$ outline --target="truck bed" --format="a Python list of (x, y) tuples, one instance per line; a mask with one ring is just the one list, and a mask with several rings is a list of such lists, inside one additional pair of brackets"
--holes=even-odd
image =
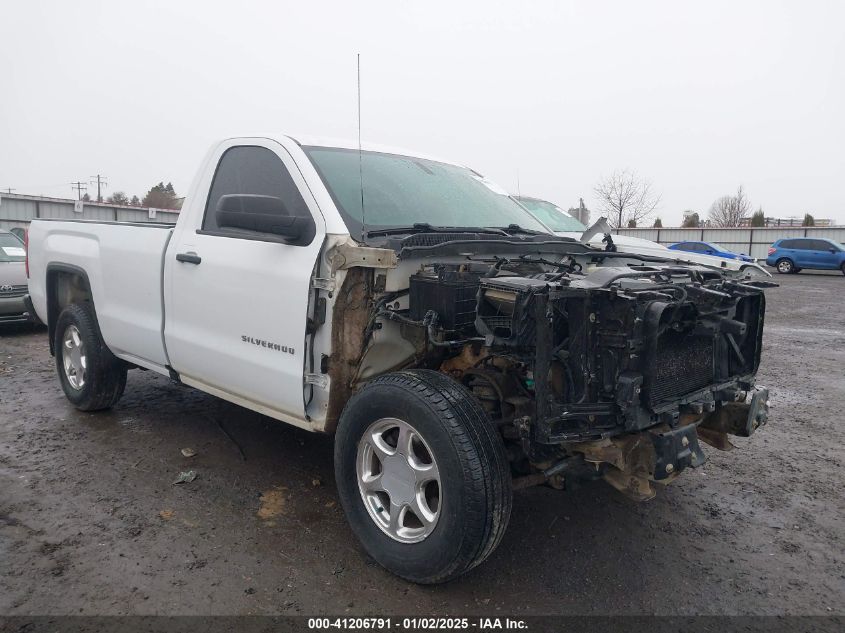
[(47, 322), (49, 292), (57, 292), (48, 288), (50, 277), (62, 272), (87, 276), (101, 331), (113, 352), (125, 360), (144, 366), (165, 367), (167, 360), (162, 335), (164, 309), (163, 290), (163, 257), (174, 227), (167, 224), (107, 222), (80, 220), (35, 220), (31, 223), (29, 237), (30, 294), (38, 317)]

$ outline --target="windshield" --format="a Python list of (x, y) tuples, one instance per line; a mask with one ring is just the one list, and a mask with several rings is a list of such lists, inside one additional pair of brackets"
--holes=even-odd
[(518, 200), (533, 216), (557, 232), (582, 232), (587, 228), (582, 223), (552, 203), (547, 201), (531, 198), (520, 198)]
[(24, 247), (20, 240), (12, 234), (6, 233), (0, 233), (0, 262), (25, 261), (25, 252)]
[[(333, 198), (352, 235), (360, 234), (363, 219), (368, 229), (409, 226), (418, 223), (447, 227), (507, 227), (514, 223), (525, 229), (548, 232), (548, 228), (539, 223), (502, 189), (469, 169), (449, 164), (414, 157), (368, 151), (361, 152), (359, 166), (359, 152), (355, 150), (312, 146), (303, 148), (311, 160)], [(365, 216), (363, 217), (361, 183), (362, 178)]]
[(732, 250), (727, 248), (720, 244), (718, 243), (712, 242), (710, 243), (705, 243), (705, 246), (712, 248), (712, 249), (724, 252), (733, 252)]

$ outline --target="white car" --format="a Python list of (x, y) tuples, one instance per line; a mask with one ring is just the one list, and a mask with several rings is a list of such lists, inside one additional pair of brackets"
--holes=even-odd
[(706, 460), (698, 439), (725, 449), (728, 433), (748, 435), (766, 420), (766, 391), (757, 391), (746, 404), (758, 368), (765, 304), (760, 282), (740, 288), (712, 269), (659, 262), (629, 267), (624, 254), (602, 252), (573, 240), (555, 237), (502, 189), (466, 167), (401, 150), (280, 136), (228, 139), (214, 146), (200, 167), (175, 225), (63, 220), (32, 220), (29, 236), (30, 295), (37, 314), (48, 326), (59, 382), (69, 402), (84, 411), (114, 407), (124, 391), (128, 369), (141, 367), (308, 431), (334, 434), (335, 476), (339, 497), (352, 530), (375, 561), (402, 577), (418, 583), (442, 583), (477, 566), (496, 548), (509, 521), (513, 489), (545, 483), (559, 489), (579, 479), (602, 479), (635, 500), (652, 498), (655, 482), (665, 483)]
[(25, 248), (23, 243), (12, 233), (0, 230), (0, 324), (24, 322), (29, 320), (24, 299), (27, 292), (27, 280), (25, 270)]
[(519, 196), (515, 197), (532, 215), (553, 230), (556, 235), (573, 238), (590, 244), (598, 248), (606, 248), (608, 244), (608, 236), (618, 250), (624, 252), (665, 258), (684, 263), (708, 266), (718, 268), (728, 275), (743, 277), (766, 276), (771, 277), (771, 273), (758, 264), (715, 256), (672, 250), (656, 242), (631, 236), (612, 234), (609, 226), (596, 223), (596, 230), (590, 231), (578, 220), (556, 205), (548, 201), (531, 197)]

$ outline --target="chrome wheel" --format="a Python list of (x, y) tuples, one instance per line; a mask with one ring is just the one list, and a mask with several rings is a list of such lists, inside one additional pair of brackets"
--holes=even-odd
[(777, 269), (779, 273), (786, 274), (792, 272), (793, 266), (788, 260), (783, 260), (777, 263)]
[(358, 443), (356, 466), (359, 490), (369, 515), (380, 529), (395, 540), (404, 543), (414, 543), (424, 540), (435, 528), (442, 505), (442, 489), (437, 465), (432, 452), (418, 431), (405, 421), (395, 418), (382, 418), (371, 424)]
[(78, 328), (74, 325), (70, 325), (65, 331), (63, 338), (62, 348), (62, 357), (65, 374), (70, 385), (76, 390), (80, 390), (85, 386), (87, 361), (84, 344), (81, 338)]

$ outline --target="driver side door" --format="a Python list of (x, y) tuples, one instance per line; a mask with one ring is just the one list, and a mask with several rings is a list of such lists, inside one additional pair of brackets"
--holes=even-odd
[[(306, 331), (311, 277), (325, 237), (325, 223), (296, 164), (284, 147), (268, 139), (254, 139), (254, 143), (219, 148), (213, 177), (206, 189), (197, 191), (204, 199), (204, 212), (194, 209), (197, 226), (187, 227), (176, 233), (166, 255), (167, 305), (165, 340), (170, 362), (184, 382), (234, 402), (291, 423), (306, 427), (303, 391)], [(255, 222), (259, 230), (245, 230), (225, 225), (225, 213), (232, 213), (230, 202), (254, 198), (271, 199), (278, 203), (270, 210), (283, 216), (295, 216), (309, 227), (297, 240), (260, 230), (267, 223)], [(280, 224), (286, 223), (291, 217), (280, 217)], [(269, 209), (260, 208), (264, 218)]]

